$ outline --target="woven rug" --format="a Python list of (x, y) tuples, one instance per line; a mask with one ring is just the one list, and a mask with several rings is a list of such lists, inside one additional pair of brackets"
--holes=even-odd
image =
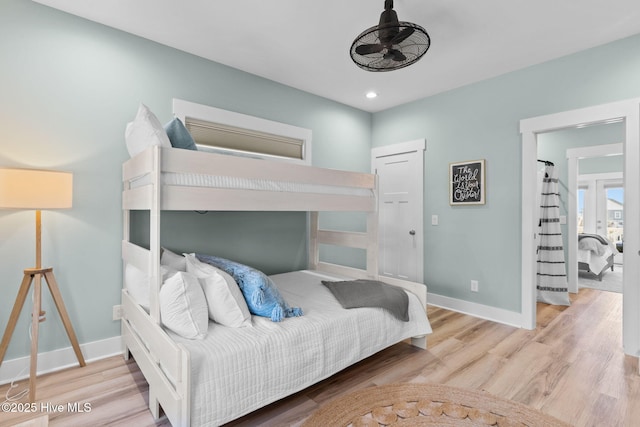
[(338, 398), (324, 405), (310, 416), (304, 423), (303, 427), (374, 426), (519, 426), (569, 427), (569, 425), (539, 411), (522, 404), (493, 396), (489, 393), (431, 384), (405, 383), (366, 388)]

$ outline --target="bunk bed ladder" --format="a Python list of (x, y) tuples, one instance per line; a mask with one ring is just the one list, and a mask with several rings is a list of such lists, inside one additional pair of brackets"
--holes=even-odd
[[(310, 212), (309, 269), (323, 271), (336, 274), (345, 275), (352, 277), (374, 279), (378, 277), (378, 248), (377, 244), (378, 230), (378, 218), (377, 211), (367, 213), (367, 233), (327, 230), (320, 229), (319, 224), (319, 212)], [(319, 248), (320, 244), (327, 244), (362, 249), (366, 251), (366, 270), (320, 261), (319, 252)]]

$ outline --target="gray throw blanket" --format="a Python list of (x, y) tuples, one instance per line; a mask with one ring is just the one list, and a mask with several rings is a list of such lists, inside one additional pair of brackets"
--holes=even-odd
[(381, 282), (372, 280), (358, 279), (359, 280), (334, 282), (332, 281), (321, 281), (329, 289), (344, 308), (373, 307), (377, 307), (382, 308), (390, 312), (393, 316), (402, 321), (409, 322), (408, 307), (408, 296), (403, 289)]

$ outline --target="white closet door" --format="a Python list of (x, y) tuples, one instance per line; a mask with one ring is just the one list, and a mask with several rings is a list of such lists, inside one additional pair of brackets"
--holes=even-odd
[(412, 281), (423, 282), (423, 250), (424, 238), (422, 205), (423, 195), (423, 150), (394, 154), (390, 154), (374, 157), (374, 169), (379, 177), (379, 273), (383, 276), (393, 277)]

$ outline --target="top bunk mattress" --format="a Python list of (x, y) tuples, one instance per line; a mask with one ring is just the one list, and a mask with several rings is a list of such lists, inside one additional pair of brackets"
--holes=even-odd
[(169, 332), (173, 339), (187, 348), (191, 358), (191, 409), (192, 425), (220, 425), (309, 386), (393, 344), (408, 338), (431, 333), (431, 328), (424, 309), (415, 295), (409, 293), (409, 322), (402, 322), (380, 308), (343, 309), (321, 280), (344, 280), (345, 278), (307, 270), (270, 276), (287, 302), (303, 309), (304, 315), (275, 323), (264, 317), (252, 316), (252, 327), (231, 328), (210, 322), (207, 337), (203, 340), (187, 340)]
[[(218, 210), (307, 211), (349, 211), (374, 212), (377, 208), (377, 182), (375, 174), (323, 168), (306, 165), (294, 164), (173, 148), (162, 148), (155, 146), (147, 149), (123, 163), (123, 210), (146, 210), (154, 208), (154, 202), (158, 200), (160, 210), (193, 210), (214, 211)], [(154, 191), (156, 183), (161, 192)]]
[[(161, 185), (192, 187), (218, 188), (281, 192), (327, 194), (353, 196), (370, 197), (374, 197), (374, 191), (370, 189), (344, 186), (322, 185), (297, 182), (287, 182), (263, 179), (252, 179), (237, 177), (209, 175), (190, 173), (161, 172)], [(130, 181), (131, 188), (135, 188), (150, 184), (152, 183), (152, 177), (148, 175)]]

